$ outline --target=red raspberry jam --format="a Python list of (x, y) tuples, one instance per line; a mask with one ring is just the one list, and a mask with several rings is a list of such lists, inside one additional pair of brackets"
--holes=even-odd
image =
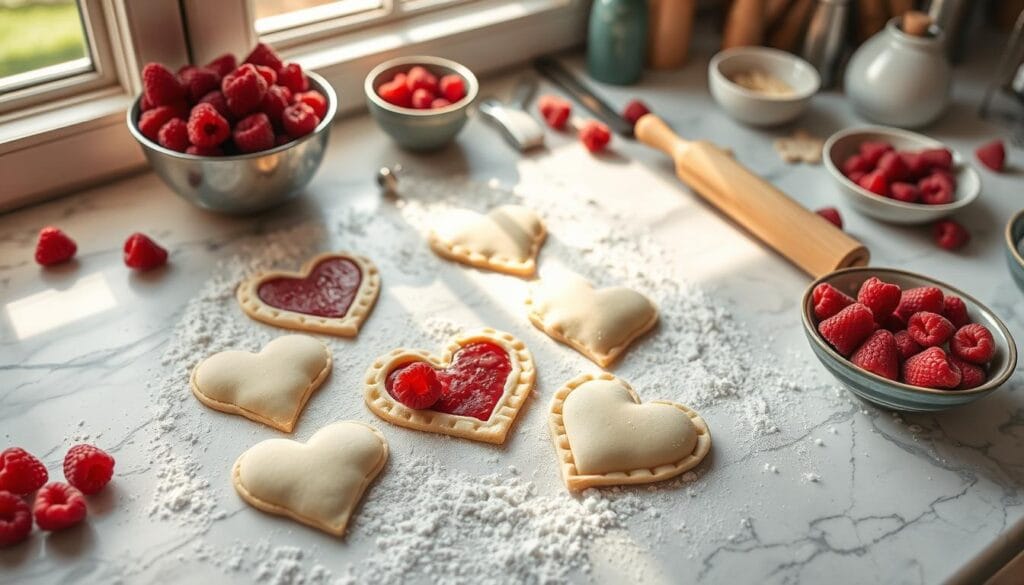
[(346, 314), (358, 291), (361, 281), (361, 271), (355, 263), (346, 258), (335, 257), (326, 259), (316, 265), (306, 278), (296, 278), (284, 277), (267, 280), (258, 287), (257, 296), (267, 304), (280, 309), (328, 318), (339, 318)]

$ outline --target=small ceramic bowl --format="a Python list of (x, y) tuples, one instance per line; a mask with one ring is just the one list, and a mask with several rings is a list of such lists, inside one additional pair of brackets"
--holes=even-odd
[[(468, 118), (468, 110), (477, 96), (479, 88), (477, 79), (467, 67), (448, 59), (426, 56), (410, 56), (392, 59), (379, 64), (366, 77), (364, 88), (369, 111), (380, 127), (403, 148), (419, 151), (436, 150), (450, 143), (463, 128)], [(377, 92), (379, 86), (391, 80), (396, 73), (407, 71), (415, 65), (423, 66), (439, 78), (449, 74), (456, 74), (464, 79), (466, 94), (464, 98), (444, 108), (420, 110), (393, 105), (380, 97)]]
[[(802, 59), (784, 51), (765, 47), (751, 46), (727, 49), (716, 54), (709, 63), (709, 87), (714, 100), (733, 118), (744, 123), (757, 126), (771, 126), (786, 123), (796, 118), (805, 111), (812, 97), (820, 88), (820, 78), (815, 68)], [(759, 71), (783, 81), (794, 90), (791, 95), (779, 96), (747, 89), (732, 81), (737, 74)]]
[(1019, 244), (1024, 238), (1024, 210), (1021, 210), (1012, 217), (1007, 224), (1005, 231), (1006, 257), (1011, 275), (1020, 289), (1024, 292), (1024, 254), (1022, 254)]
[(953, 154), (953, 170), (957, 184), (954, 201), (948, 204), (932, 205), (917, 203), (908, 203), (877, 195), (861, 187), (846, 177), (841, 170), (843, 162), (849, 157), (859, 152), (860, 144), (867, 141), (883, 140), (892, 144), (896, 150), (916, 151), (933, 148), (949, 148), (941, 142), (915, 132), (883, 126), (865, 126), (842, 130), (829, 137), (823, 148), (824, 165), (836, 181), (842, 193), (853, 207), (866, 215), (886, 222), (900, 224), (921, 224), (931, 222), (951, 214), (971, 204), (980, 194), (980, 178), (977, 172), (967, 164), (956, 151), (949, 149)]
[[(993, 392), (1013, 375), (1017, 360), (1017, 352), (1014, 340), (1005, 326), (993, 312), (974, 298), (951, 286), (924, 276), (896, 269), (863, 267), (840, 270), (817, 279), (807, 288), (802, 300), (801, 313), (805, 332), (812, 349), (823, 365), (851, 391), (866, 400), (880, 406), (897, 410), (920, 412), (944, 410), (972, 402)], [(959, 296), (966, 305), (971, 321), (982, 324), (991, 331), (997, 347), (995, 355), (988, 368), (988, 380), (981, 386), (968, 390), (937, 390), (918, 387), (890, 380), (861, 369), (835, 351), (818, 333), (813, 312), (812, 290), (821, 283), (829, 283), (841, 291), (854, 297), (865, 280), (874, 275), (884, 281), (897, 284), (904, 290), (924, 286), (934, 286), (949, 294)]]

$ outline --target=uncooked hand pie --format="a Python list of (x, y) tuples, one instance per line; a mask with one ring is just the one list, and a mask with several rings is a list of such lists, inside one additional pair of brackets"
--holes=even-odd
[(192, 371), (190, 383), (194, 395), (203, 403), (211, 408), (232, 414), (237, 414), (285, 432), (291, 432), (303, 408), (313, 391), (317, 389), (331, 372), (332, 354), (321, 341), (306, 335), (286, 335), (273, 340), (258, 353), (242, 351), (226, 351), (215, 354), (200, 362)]
[(366, 373), (365, 402), (374, 414), (396, 425), (491, 443), (503, 443), (512, 424), (534, 385), (535, 369), (532, 357), (525, 344), (511, 335), (490, 328), (458, 335), (438, 358), (423, 350), (400, 348), (376, 359)]
[(554, 339), (569, 345), (602, 367), (608, 367), (636, 339), (652, 328), (657, 323), (658, 315), (656, 307), (647, 297), (631, 289), (620, 287), (594, 289), (587, 280), (576, 274), (562, 273), (542, 280), (533, 287), (527, 303), (531, 322)]
[(355, 336), (372, 309), (380, 289), (380, 275), (376, 266), (366, 257), (345, 253), (324, 253), (308, 261), (298, 273), (278, 271), (257, 274), (243, 281), (237, 289), (237, 298), (245, 313), (254, 319), (285, 328), (349, 337)]
[(698, 465), (710, 450), (711, 440), (707, 424), (696, 412), (681, 404), (664, 401), (641, 402), (639, 396), (626, 382), (606, 373), (596, 375), (582, 375), (569, 382), (556, 393), (550, 406), (549, 425), (564, 481), (569, 490), (576, 491), (595, 486), (650, 483), (674, 477)]
[(388, 445), (383, 435), (376, 429), (361, 422), (344, 421), (331, 424), (318, 431), (305, 443), (282, 439), (270, 439), (257, 444), (240, 455), (233, 466), (232, 479), (237, 492), (249, 504), (268, 513), (285, 516), (337, 536), (344, 534), (348, 521), (367, 487), (381, 471), (388, 457)]
[(546, 235), (545, 227), (539, 216), (533, 211), (525, 207), (514, 205), (504, 205), (494, 209), (485, 215), (463, 209), (457, 210), (441, 216), (432, 227), (429, 237), (429, 244), (436, 253), (452, 260), (480, 268), (521, 276), (530, 276), (535, 272), (537, 255)]

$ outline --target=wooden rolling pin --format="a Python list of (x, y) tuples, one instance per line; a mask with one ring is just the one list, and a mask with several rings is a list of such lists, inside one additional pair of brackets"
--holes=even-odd
[(769, 183), (749, 170), (720, 148), (706, 141), (688, 141), (679, 137), (657, 116), (648, 113), (637, 122), (635, 136), (642, 142), (667, 153), (674, 160), (677, 176), (706, 200), (814, 278), (841, 268), (867, 265), (870, 255), (866, 247), (816, 214), (806, 209)]

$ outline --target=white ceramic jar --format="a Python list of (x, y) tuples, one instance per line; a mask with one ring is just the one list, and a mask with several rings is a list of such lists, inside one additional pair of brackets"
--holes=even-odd
[(908, 35), (901, 30), (898, 17), (889, 21), (884, 29), (863, 43), (850, 59), (845, 76), (845, 91), (857, 113), (872, 122), (907, 128), (914, 128), (926, 125), (940, 116), (948, 106), (952, 75), (952, 70), (943, 49), (943, 32), (933, 25), (928, 36), (921, 37)]

